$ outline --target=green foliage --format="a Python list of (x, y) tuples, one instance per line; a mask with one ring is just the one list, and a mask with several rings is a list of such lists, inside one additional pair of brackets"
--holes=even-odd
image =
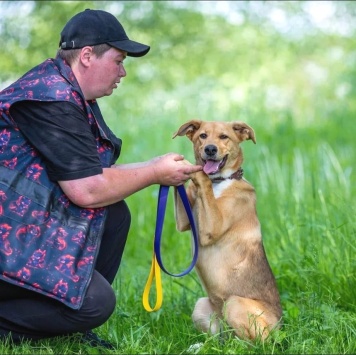
[[(151, 52), (143, 58), (126, 58), (127, 75), (114, 95), (99, 100), (103, 113), (112, 129), (124, 142), (119, 163), (146, 160), (173, 150), (183, 154), (193, 162), (192, 145), (186, 138), (170, 139), (181, 123), (196, 117), (206, 120), (244, 120), (256, 130), (257, 144), (243, 143), (245, 177), (256, 187), (258, 214), (261, 222), (266, 252), (276, 277), (282, 300), (284, 323), (283, 328), (273, 334), (269, 342), (250, 344), (234, 339), (227, 328), (225, 339), (198, 333), (193, 327), (190, 316), (196, 300), (205, 294), (195, 273), (176, 279), (163, 274), (163, 307), (156, 313), (146, 313), (142, 306), (142, 293), (148, 276), (152, 254), (158, 186), (150, 187), (126, 199), (134, 217), (129, 239), (115, 287), (118, 301), (115, 313), (97, 332), (115, 342), (118, 353), (188, 353), (191, 344), (201, 344), (190, 353), (209, 354), (242, 354), (307, 353), (356, 354), (356, 319), (355, 315), (356, 265), (354, 240), (356, 232), (355, 217), (355, 144), (356, 84), (355, 27), (356, 3), (351, 1), (325, 2), (333, 6), (332, 21), (327, 29), (316, 26), (309, 15), (308, 8), (319, 3), (311, 1), (283, 2), (245, 1), (228, 2), (230, 7), (229, 16), (219, 14), (223, 2), (176, 1), (55, 1), (27, 2), (32, 8), (30, 17), (25, 11), (7, 14), (0, 27), (0, 42), (5, 43), (0, 60), (0, 81), (7, 82), (56, 52), (60, 31), (66, 21), (76, 12), (89, 7), (106, 9), (115, 13), (124, 25), (129, 37), (152, 46)], [(164, 263), (171, 272), (181, 272), (190, 263), (190, 234), (175, 231), (172, 200), (167, 208), (162, 243)], [(70, 338), (41, 341), (35, 345), (25, 344), (11, 348), (9, 342), (0, 345), (0, 353), (101, 353), (96, 349), (87, 349)], [(281, 29), (272, 14), (285, 14), (285, 26)], [(14, 2), (1, 2), (2, 9)]]

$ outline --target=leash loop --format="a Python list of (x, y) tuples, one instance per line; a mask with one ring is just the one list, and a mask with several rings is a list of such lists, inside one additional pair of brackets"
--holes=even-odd
[(167, 274), (174, 277), (180, 277), (185, 275), (189, 273), (194, 267), (196, 263), (198, 255), (198, 239), (197, 235), (196, 228), (193, 216), (185, 189), (184, 184), (177, 187), (179, 194), (184, 206), (190, 223), (193, 236), (194, 246), (194, 252), (192, 261), (189, 267), (184, 271), (178, 274), (174, 274), (166, 270), (163, 264), (161, 256), (161, 238), (163, 227), (164, 218), (169, 190), (169, 186), (160, 185), (158, 205), (157, 210), (157, 217), (155, 234), (154, 249), (156, 255), (157, 261), (161, 269)]
[[(184, 271), (178, 274), (174, 274), (167, 271), (163, 264), (161, 256), (161, 238), (165, 213), (169, 190), (169, 186), (160, 185), (159, 195), (157, 209), (157, 215), (155, 233), (153, 257), (149, 276), (144, 289), (143, 296), (143, 305), (146, 311), (151, 312), (159, 310), (161, 308), (163, 296), (160, 270), (162, 269), (168, 275), (175, 277), (180, 277), (189, 273), (194, 267), (196, 263), (198, 255), (198, 238), (194, 219), (184, 185), (181, 185), (177, 187), (178, 192), (182, 201), (190, 223), (193, 236), (194, 246), (194, 252), (192, 261), (189, 267)], [(152, 308), (149, 303), (149, 295), (151, 286), (154, 278), (155, 278), (156, 292), (156, 305)]]
[[(149, 276), (144, 289), (143, 298), (143, 305), (145, 309), (147, 312), (151, 312), (159, 310), (161, 308), (163, 296), (161, 280), (161, 277), (160, 268), (157, 262), (157, 260), (154, 253), (153, 254), (153, 255), (151, 267)], [(156, 303), (154, 307), (152, 309), (149, 303), (149, 297), (151, 285), (154, 278), (155, 278), (156, 294)]]

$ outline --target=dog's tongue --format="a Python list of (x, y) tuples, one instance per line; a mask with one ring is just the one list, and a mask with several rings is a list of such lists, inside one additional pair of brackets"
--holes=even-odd
[(203, 170), (207, 175), (212, 174), (218, 171), (219, 170), (219, 166), (220, 162), (219, 161), (207, 160), (203, 168)]

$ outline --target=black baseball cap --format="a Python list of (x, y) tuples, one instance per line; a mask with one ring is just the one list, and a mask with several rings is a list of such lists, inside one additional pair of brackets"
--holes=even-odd
[(87, 9), (77, 14), (69, 20), (62, 30), (59, 45), (60, 48), (65, 50), (70, 49), (76, 49), (105, 43), (120, 50), (126, 51), (128, 56), (137, 57), (144, 56), (150, 50), (150, 46), (133, 41), (129, 39), (123, 27), (114, 15), (102, 10), (95, 10)]

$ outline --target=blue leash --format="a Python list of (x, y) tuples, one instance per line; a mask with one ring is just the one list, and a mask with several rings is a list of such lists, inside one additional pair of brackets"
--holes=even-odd
[(168, 194), (169, 190), (169, 186), (161, 185), (160, 186), (157, 209), (157, 216), (155, 234), (154, 246), (154, 250), (156, 255), (157, 261), (161, 269), (167, 274), (174, 277), (180, 277), (185, 275), (189, 273), (194, 267), (196, 263), (198, 255), (198, 240), (196, 228), (193, 215), (190, 206), (189, 201), (185, 189), (184, 184), (177, 187), (178, 192), (182, 201), (190, 223), (193, 236), (194, 246), (194, 253), (192, 261), (189, 267), (184, 271), (178, 274), (173, 274), (167, 271), (164, 266), (161, 257), (160, 246), (161, 248), (161, 238), (163, 227), (164, 218), (166, 209)]

